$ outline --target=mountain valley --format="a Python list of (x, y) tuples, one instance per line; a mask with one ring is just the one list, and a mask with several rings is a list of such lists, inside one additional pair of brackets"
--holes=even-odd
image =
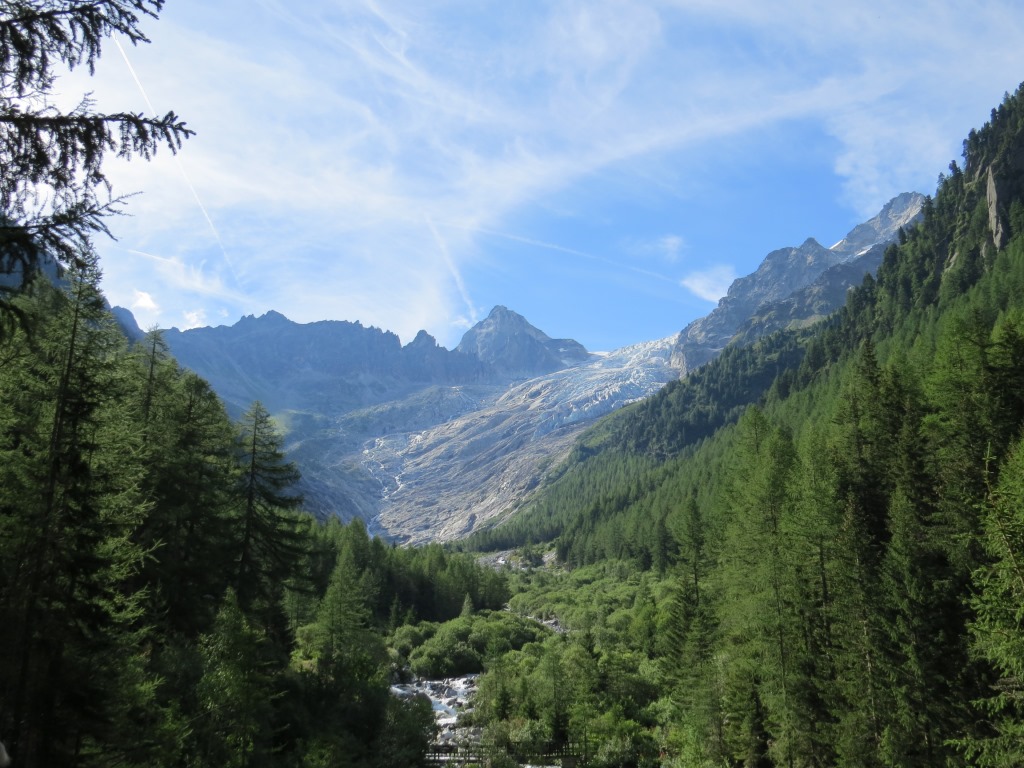
[[(265, 111), (256, 123), (214, 87), (202, 95), (195, 201), (210, 228), (180, 216), (158, 168), (156, 202), (139, 209), (146, 235), (102, 256), (98, 240), (121, 209), (120, 172), (105, 164), (182, 151), (194, 132), (174, 113), (150, 115), (65, 99), (65, 68), (92, 73), (117, 39), (147, 43), (162, 0), (0, 5), (0, 762), (21, 768), (1005, 768), (1024, 765), (1024, 82), (966, 137), (930, 196), (900, 194), (830, 248), (810, 237), (774, 250), (726, 291), (718, 280), (742, 243), (787, 240), (825, 226), (841, 206), (836, 181), (853, 170), (873, 191), (919, 164), (951, 112), (1016, 51), (1011, 3), (905, 17), (708, 10), (683, 18), (659, 4), (566, 16), (545, 8), (565, 63), (525, 46), (525, 34), (550, 28), (485, 10), (487, 57), (460, 49), (462, 5), (445, 14), (375, 4), (333, 23), (326, 8), (223, 8), (234, 38), (206, 35), (212, 20), (175, 5), (169, 38), (217, 48), (206, 62), (255, 64), (304, 103), (286, 135)], [(677, 293), (726, 294), (706, 316), (665, 337), (593, 353), (547, 318), (544, 331), (505, 305), (468, 329), (454, 349), (410, 325), (454, 289), (476, 321), (471, 296), (523, 296), (572, 327), (628, 339), (689, 304)], [(131, 311), (110, 306), (101, 284), (150, 318), (236, 316), (240, 305), (285, 308), (304, 316), (401, 312), (403, 336), (355, 321), (294, 322), (278, 310), (230, 326), (141, 331)], [(264, 14), (289, 47), (321, 25), (332, 48), (353, 48), (368, 91), (336, 68), (301, 82), (251, 23)], [(579, 126), (558, 121), (556, 180), (527, 123), (551, 114), (509, 99), (495, 68), (524, 66), (529, 80), (559, 80), (551, 95)], [(684, 38), (702, 65), (692, 73), (718, 102), (744, 101), (742, 110), (676, 121), (660, 76), (686, 80), (685, 60), (659, 57)], [(238, 159), (287, 201), (238, 207)], [(752, 54), (743, 88), (729, 85), (703, 53)], [(605, 116), (625, 114), (647, 138), (636, 146), (602, 130)], [(698, 136), (703, 156), (650, 150), (668, 134)], [(446, 60), (466, 72), (433, 67), (422, 42), (438, 34)], [(154, 58), (179, 84), (185, 44)], [(388, 107), (394, 85), (430, 111)], [(421, 165), (430, 170), (414, 196), (400, 177)], [(696, 37), (680, 38), (661, 21), (697, 21)], [(606, 138), (597, 165), (578, 128)], [(207, 143), (211, 124), (232, 127), (230, 145)], [(331, 152), (312, 139), (312, 123), (330, 124)], [(445, 106), (467, 130), (436, 130)], [(326, 214), (340, 226), (330, 238), (309, 225)], [(310, 74), (315, 63), (346, 60), (286, 54)], [(967, 73), (961, 64), (980, 49), (992, 54)]]
[[(734, 281), (714, 310), (670, 336), (595, 354), (573, 339), (552, 337), (506, 306), (497, 306), (450, 350), (422, 330), (404, 345), (397, 334), (345, 320), (297, 323), (274, 311), (224, 327), (140, 332), (130, 312), (106, 305), (97, 256), (86, 249), (62, 261), (63, 275), (0, 288), (0, 623), (0, 751), (27, 768), (285, 766), (546, 765), (556, 758), (593, 768), (912, 766), (1013, 766), (1024, 762), (1023, 580), (1024, 511), (1024, 84), (964, 141), (964, 168), (951, 162), (933, 197), (902, 194), (829, 249), (812, 239), (771, 251), (753, 273)], [(473, 675), (473, 706), (459, 708), (456, 688), (423, 684)], [(25, 250), (12, 260), (25, 264), (38, 236), (16, 221)], [(438, 729), (437, 706), (459, 727), (452, 743)]]
[[(919, 217), (923, 196), (909, 192), (892, 199), (877, 216), (860, 225), (830, 249), (810, 239), (798, 247), (771, 251), (754, 274), (737, 279), (713, 311), (670, 338), (645, 342), (607, 353), (593, 354), (571, 339), (552, 339), (514, 311), (500, 305), (466, 333), (454, 351), (443, 348), (424, 330), (404, 347), (395, 334), (343, 320), (296, 324), (277, 312), (245, 317), (234, 325), (162, 332), (174, 358), (209, 381), (235, 416), (256, 400), (263, 402), (284, 429), (288, 454), (300, 467), (305, 507), (320, 517), (363, 518), (373, 532), (406, 544), (457, 539), (488, 527), (521, 505), (568, 453), (582, 430), (604, 415), (652, 395), (669, 382), (712, 360), (730, 343), (749, 343), (776, 330), (803, 326), (823, 318), (843, 303), (847, 291), (877, 267), (887, 245)], [(122, 324), (136, 339), (142, 335), (127, 310), (117, 309)]]

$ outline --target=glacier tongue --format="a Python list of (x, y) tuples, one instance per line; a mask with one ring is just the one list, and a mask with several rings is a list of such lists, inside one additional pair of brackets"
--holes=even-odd
[(670, 365), (670, 356), (675, 337), (666, 339), (638, 344), (604, 355), (585, 363), (530, 380), (514, 387), (499, 400), (499, 404), (511, 406), (519, 402), (529, 402), (528, 410), (537, 414), (537, 437), (569, 424), (598, 418), (618, 408), (648, 396), (679, 375)]
[(561, 460), (568, 453), (576, 436), (587, 424), (619, 407), (651, 395), (679, 375), (669, 362), (675, 336), (622, 349), (555, 372), (518, 383), (489, 403), (483, 400), (477, 408), (425, 429), (377, 438), (363, 446), (363, 463), (380, 481), (380, 507), (375, 521), (380, 528), (409, 543), (462, 537), (511, 507), (529, 492), (545, 469)]

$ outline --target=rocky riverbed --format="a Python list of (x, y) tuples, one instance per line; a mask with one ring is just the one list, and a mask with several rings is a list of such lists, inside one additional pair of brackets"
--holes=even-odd
[(392, 685), (391, 690), (393, 695), (404, 698), (419, 695), (425, 695), (430, 699), (438, 727), (437, 743), (446, 744), (479, 740), (480, 730), (476, 728), (458, 726), (459, 715), (472, 711), (473, 699), (477, 689), (477, 679), (480, 675), (473, 675), (435, 680), (419, 680), (409, 683)]

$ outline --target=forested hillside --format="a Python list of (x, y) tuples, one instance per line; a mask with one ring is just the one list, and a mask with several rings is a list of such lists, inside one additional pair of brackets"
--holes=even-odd
[(280, 452), (280, 437), (258, 402), (234, 425), (207, 384), (169, 359), (158, 333), (130, 349), (101, 305), (95, 270), (72, 271), (67, 293), (42, 284), (16, 301), (29, 328), (4, 339), (0, 374), (0, 626), (0, 728), (19, 765), (229, 766), (344, 764), (405, 766), (423, 752), (434, 726), (429, 707), (388, 696), (394, 666), (385, 651), (384, 633), (406, 621), (454, 619), (469, 599), (476, 607), (500, 608), (508, 595), (500, 575), (434, 547), (403, 551), (369, 539), (360, 523), (323, 525), (292, 510), (301, 500), (288, 492), (296, 473)]
[[(1024, 765), (1024, 587), (1023, 444), (1024, 408), (1024, 88), (1007, 98), (964, 144), (965, 166), (953, 163), (924, 208), (924, 220), (887, 251), (876, 278), (867, 277), (838, 315), (808, 332), (781, 334), (747, 349), (735, 349), (649, 400), (610, 418), (587, 435), (552, 487), (504, 525), (474, 539), (474, 545), (508, 547), (550, 541), (572, 573), (559, 577), (538, 574), (519, 588), (513, 604), (560, 615), (572, 630), (569, 645), (551, 645), (536, 661), (510, 656), (481, 688), (518, 691), (516, 680), (555, 666), (578, 682), (545, 712), (549, 730), (576, 739), (589, 729), (624, 764), (795, 766)], [(491, 716), (492, 727), (527, 716), (529, 702), (517, 696)], [(617, 691), (613, 667), (639, 687)], [(598, 714), (612, 708), (623, 714), (614, 726)], [(619, 597), (607, 610), (594, 610), (612, 592)]]

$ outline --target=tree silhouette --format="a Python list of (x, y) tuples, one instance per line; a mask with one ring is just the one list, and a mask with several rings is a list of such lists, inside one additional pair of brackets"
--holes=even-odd
[(123, 199), (115, 196), (103, 166), (108, 156), (151, 158), (161, 144), (174, 153), (193, 132), (172, 112), (158, 118), (130, 112), (98, 113), (87, 96), (72, 110), (61, 110), (51, 101), (58, 68), (87, 67), (92, 73), (105, 39), (118, 33), (134, 44), (148, 41), (139, 26), (144, 16), (156, 18), (164, 0), (14, 0), (0, 5), (0, 167), (4, 168), (0, 178), (0, 333), (9, 332), (11, 321), (24, 318), (10, 299), (13, 292), (26, 286), (48, 261), (58, 270), (75, 264), (81, 254), (91, 250), (91, 237), (98, 233), (110, 234), (104, 219), (120, 210)]

